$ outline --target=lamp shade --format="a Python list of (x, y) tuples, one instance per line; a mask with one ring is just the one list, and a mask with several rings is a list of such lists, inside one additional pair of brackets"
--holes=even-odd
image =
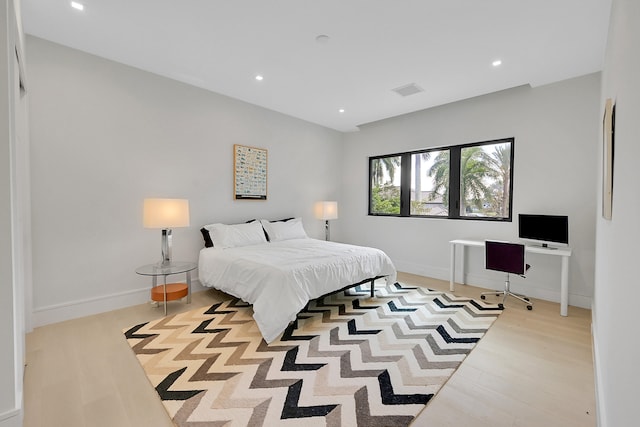
[(186, 227), (190, 225), (189, 216), (189, 201), (186, 199), (157, 199), (145, 199), (144, 202), (143, 224), (145, 228), (156, 228), (167, 229), (177, 227)]
[(338, 207), (336, 201), (323, 201), (316, 203), (315, 209), (315, 215), (318, 219), (327, 220), (332, 220), (338, 218)]

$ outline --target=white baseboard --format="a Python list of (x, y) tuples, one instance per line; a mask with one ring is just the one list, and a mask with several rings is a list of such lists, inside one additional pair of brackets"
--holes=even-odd
[[(449, 269), (403, 262), (394, 260), (397, 270), (413, 274), (449, 281)], [(526, 288), (521, 291), (530, 297), (553, 302), (560, 303), (560, 284), (558, 281), (557, 291), (535, 286), (535, 283), (530, 283)], [(501, 290), (503, 286), (503, 282), (496, 282), (495, 277), (487, 275), (471, 274), (466, 273), (464, 279), (465, 283), (484, 288), (491, 289)], [(592, 297), (569, 293), (569, 305), (588, 309), (592, 309)], [(513, 289), (517, 292), (520, 291), (516, 285)], [(456, 280), (460, 281), (459, 271)]]
[(394, 260), (394, 263), (398, 271), (409, 273), (432, 278), (443, 280), (449, 280), (449, 268), (445, 269), (426, 265), (412, 263)]
[[(137, 289), (79, 300), (71, 301), (59, 304), (35, 308), (32, 315), (32, 323), (34, 327), (37, 327), (72, 319), (78, 318), (144, 303), (150, 300), (150, 287), (146, 287)], [(191, 286), (192, 293), (206, 289), (201, 286), (197, 279), (192, 281)]]
[(22, 427), (22, 413), (21, 409), (13, 409), (0, 414), (0, 427)]

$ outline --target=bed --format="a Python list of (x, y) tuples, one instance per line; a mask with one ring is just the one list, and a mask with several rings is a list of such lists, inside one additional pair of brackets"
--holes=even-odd
[(235, 230), (242, 229), (236, 237), (229, 237), (230, 229), (220, 224), (205, 226), (211, 234), (213, 246), (202, 248), (199, 257), (199, 278), (202, 285), (215, 288), (252, 304), (255, 320), (265, 341), (269, 343), (276, 339), (309, 301), (377, 277), (385, 277), (387, 283), (396, 283), (396, 270), (390, 258), (380, 249), (323, 241), (307, 237), (303, 230), (299, 219), (292, 219), (281, 224), (268, 221), (256, 222), (254, 226), (243, 224)]

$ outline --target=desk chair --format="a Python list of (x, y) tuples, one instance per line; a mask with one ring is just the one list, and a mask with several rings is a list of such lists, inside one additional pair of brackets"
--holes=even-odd
[(503, 295), (502, 302), (498, 305), (502, 309), (507, 296), (511, 296), (527, 304), (527, 309), (532, 311), (533, 305), (527, 296), (511, 292), (510, 287), (510, 274), (516, 274), (522, 277), (530, 267), (525, 261), (525, 247), (523, 244), (495, 241), (485, 241), (485, 268), (491, 270), (498, 271), (506, 273), (505, 287), (504, 291), (494, 291), (481, 293), (480, 297), (484, 300), (487, 295), (494, 295), (498, 296)]

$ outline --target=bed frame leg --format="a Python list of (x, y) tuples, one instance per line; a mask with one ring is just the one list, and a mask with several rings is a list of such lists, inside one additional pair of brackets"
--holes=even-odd
[(374, 298), (375, 296), (375, 284), (374, 286), (375, 279), (371, 279), (370, 282), (370, 290), (371, 298)]

